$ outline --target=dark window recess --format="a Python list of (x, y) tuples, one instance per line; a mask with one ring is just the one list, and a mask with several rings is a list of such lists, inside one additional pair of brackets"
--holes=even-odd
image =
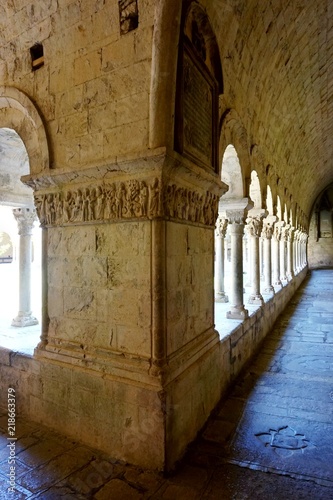
[(137, 28), (138, 26), (138, 9), (137, 0), (118, 0), (119, 7), (120, 23), (120, 32), (122, 35), (127, 33)]
[(39, 68), (44, 65), (44, 58), (43, 45), (39, 43), (37, 43), (32, 47), (31, 46), (30, 51), (32, 63), (32, 69), (35, 70)]

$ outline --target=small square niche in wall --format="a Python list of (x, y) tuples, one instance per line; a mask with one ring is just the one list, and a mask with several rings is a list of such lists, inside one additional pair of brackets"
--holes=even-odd
[(119, 7), (120, 23), (120, 31), (121, 35), (125, 34), (137, 28), (138, 26), (138, 9), (137, 0), (118, 0)]
[(31, 58), (32, 62), (32, 68), (33, 70), (37, 70), (39, 68), (44, 65), (44, 58), (43, 45), (40, 43), (35, 43), (30, 49)]

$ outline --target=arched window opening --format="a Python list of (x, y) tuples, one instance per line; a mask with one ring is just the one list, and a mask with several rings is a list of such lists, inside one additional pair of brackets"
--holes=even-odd
[(0, 299), (1, 303), (0, 314), (0, 346), (28, 354), (32, 354), (39, 340), (40, 334), (41, 300), (41, 233), (33, 205), (33, 197), (32, 190), (21, 182), (20, 177), (29, 173), (29, 160), (26, 148), (21, 138), (12, 128), (0, 128), (0, 177), (2, 182), (0, 189), (0, 235), (8, 234), (5, 238), (0, 236), (0, 263), (2, 256), (9, 265), (0, 267)]
[(243, 198), (243, 184), (241, 167), (236, 149), (231, 143), (226, 148), (223, 156), (222, 165), (221, 176), (221, 180), (228, 185), (228, 190), (221, 199), (222, 202), (228, 199), (239, 199)]
[(267, 188), (267, 192), (266, 203), (267, 210), (269, 214), (270, 215), (274, 215), (273, 201), (272, 192), (270, 187), (268, 184)]
[(251, 181), (249, 191), (250, 197), (254, 204), (254, 208), (262, 208), (262, 199), (260, 185), (259, 179), (256, 171), (254, 169), (251, 173)]

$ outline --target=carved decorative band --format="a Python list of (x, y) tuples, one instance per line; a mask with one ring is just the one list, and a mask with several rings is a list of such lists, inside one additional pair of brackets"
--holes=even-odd
[(101, 186), (91, 187), (82, 187), (65, 191), (49, 192), (43, 194), (35, 193), (35, 203), (38, 216), (42, 226), (46, 226), (103, 221), (115, 221), (124, 219), (168, 217), (206, 225), (214, 227), (218, 212), (218, 196), (208, 192), (204, 195), (173, 184), (163, 188), (160, 181), (156, 178), (151, 183), (141, 180), (132, 180), (121, 182), (116, 182)]

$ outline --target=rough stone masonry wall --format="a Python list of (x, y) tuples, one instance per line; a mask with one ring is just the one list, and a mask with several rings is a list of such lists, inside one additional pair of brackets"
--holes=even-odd
[[(0, 85), (14, 86), (25, 93), (36, 103), (44, 121), (49, 140), (51, 167), (75, 170), (88, 166), (113, 162), (116, 158), (144, 151), (148, 143), (148, 102), (150, 82), (154, 2), (150, 0), (138, 0), (138, 28), (122, 33), (118, 1), (87, 0), (80, 2), (67, 0), (43, 1), (18, 0), (0, 5)], [(42, 43), (44, 51), (44, 65), (33, 72), (30, 49), (37, 42)]]

